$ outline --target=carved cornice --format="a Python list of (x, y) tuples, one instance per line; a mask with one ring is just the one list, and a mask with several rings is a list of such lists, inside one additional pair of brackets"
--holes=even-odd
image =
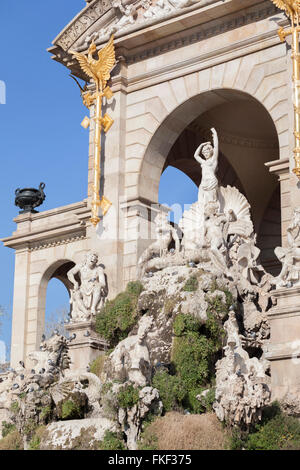
[(53, 44), (60, 46), (64, 50), (68, 50), (71, 45), (75, 43), (78, 38), (92, 25), (98, 20), (101, 15), (102, 15), (112, 7), (112, 0), (93, 0), (74, 18), (58, 36), (54, 39)]
[[(143, 14), (153, 8), (160, 10), (155, 1), (135, 0), (121, 0), (121, 8), (127, 5), (133, 4), (136, 12), (134, 23), (121, 27), (116, 33), (117, 36), (131, 32), (141, 27), (146, 27), (179, 15), (183, 12), (190, 11), (218, 2), (218, 0), (186, 0), (178, 1), (178, 6), (172, 6), (172, 2), (176, 0), (170, 0), (169, 7), (161, 7), (161, 13), (154, 14), (152, 18), (144, 18)], [(115, 0), (115, 6), (113, 0), (91, 0), (88, 4), (64, 29), (54, 40), (53, 44), (61, 47), (65, 52), (78, 41), (83, 34), (105, 13), (112, 8), (114, 20), (117, 23), (119, 19), (116, 14), (118, 10), (117, 1)], [(145, 6), (148, 2), (149, 6)], [(102, 39), (104, 40), (105, 34)], [(127, 17), (123, 14), (125, 18)]]
[(43, 249), (46, 249), (63, 245), (65, 245), (79, 241), (88, 238), (84, 235), (78, 235), (70, 237), (67, 238), (50, 241), (40, 242), (38, 242), (30, 244), (29, 251), (31, 252)]

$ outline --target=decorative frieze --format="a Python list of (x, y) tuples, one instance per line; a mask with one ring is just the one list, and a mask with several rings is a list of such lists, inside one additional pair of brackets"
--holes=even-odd
[(54, 40), (54, 43), (62, 47), (62, 49), (67, 50), (90, 26), (98, 20), (100, 16), (110, 9), (112, 5), (110, 0), (97, 0), (89, 3), (89, 4), (80, 16), (75, 18), (73, 22)]
[[(278, 149), (278, 142), (274, 140), (256, 139), (257, 138), (238, 136), (219, 129), (218, 131), (219, 139), (221, 143), (243, 147), (259, 149)], [(208, 128), (206, 129), (201, 127), (196, 121), (188, 126), (188, 129), (197, 134), (203, 136), (204, 139), (209, 139), (210, 135), (210, 129)]]
[(256, 6), (239, 12), (235, 15), (231, 15), (227, 19), (223, 17), (222, 21), (218, 20), (214, 20), (202, 26), (199, 26), (198, 31), (183, 37), (174, 39), (157, 46), (147, 49), (126, 57), (126, 61), (128, 65), (159, 55), (159, 54), (167, 52), (204, 40), (249, 24), (263, 20), (279, 12), (278, 10), (274, 5), (267, 1), (260, 9)]
[(78, 235), (71, 237), (57, 240), (49, 241), (42, 242), (32, 243), (29, 249), (30, 252), (34, 251), (55, 247), (72, 243), (82, 240), (86, 239), (86, 235)]

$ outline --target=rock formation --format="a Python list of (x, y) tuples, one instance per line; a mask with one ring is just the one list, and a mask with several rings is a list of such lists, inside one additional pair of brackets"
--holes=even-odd
[(242, 342), (242, 337), (239, 333), (239, 328), (234, 311), (229, 312), (229, 318), (224, 325), (227, 335), (226, 345), (224, 349), (225, 353), (225, 357), (216, 363), (216, 400), (214, 404), (214, 409), (219, 419), (232, 426), (248, 427), (261, 419), (262, 408), (270, 403), (270, 399), (269, 378), (265, 373), (263, 365), (257, 358), (250, 358), (247, 352), (243, 347)]

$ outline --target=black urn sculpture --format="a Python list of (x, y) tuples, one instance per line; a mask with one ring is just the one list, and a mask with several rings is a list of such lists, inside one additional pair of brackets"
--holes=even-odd
[(46, 197), (44, 191), (45, 185), (44, 183), (40, 183), (39, 189), (31, 188), (24, 188), (22, 189), (18, 188), (15, 192), (15, 205), (22, 209), (19, 214), (31, 213), (35, 213), (39, 212), (33, 209), (41, 205), (44, 201)]

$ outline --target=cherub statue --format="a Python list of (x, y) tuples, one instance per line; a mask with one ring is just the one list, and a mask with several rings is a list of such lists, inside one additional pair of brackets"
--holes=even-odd
[[(102, 305), (106, 296), (106, 280), (103, 267), (98, 264), (98, 255), (95, 253), (88, 253), (85, 258), (84, 263), (77, 265), (67, 273), (68, 278), (72, 283), (74, 287), (71, 293), (71, 302), (73, 307), (72, 312), (72, 319), (82, 321), (90, 319)], [(81, 285), (76, 279), (80, 278)]]
[(278, 258), (282, 263), (282, 269), (279, 275), (274, 281), (277, 287), (283, 287), (287, 286), (290, 281), (293, 284), (299, 284), (300, 280), (300, 208), (296, 208), (294, 211), (293, 218), (291, 223), (287, 229), (287, 236), (288, 246), (287, 248), (279, 247), (275, 248), (275, 253)]
[[(213, 142), (213, 146), (210, 142), (202, 143), (197, 149), (194, 156), (197, 162), (200, 163), (202, 171), (202, 178), (201, 183), (199, 189), (199, 193), (198, 200), (203, 201), (204, 205), (209, 202), (213, 201), (213, 202), (217, 201), (218, 180), (216, 176), (216, 172), (218, 164), (219, 144), (218, 138), (216, 130), (212, 127)], [(201, 153), (204, 158), (201, 158)]]

